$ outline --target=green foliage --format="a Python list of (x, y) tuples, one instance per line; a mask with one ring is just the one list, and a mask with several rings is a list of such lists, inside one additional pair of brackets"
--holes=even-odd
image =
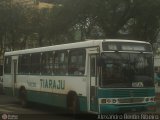
[(44, 46), (48, 45), (66, 43), (70, 42), (81, 41), (87, 38), (91, 38), (95, 39), (100, 38), (116, 38), (135, 39), (139, 40), (148, 41), (152, 43), (155, 42), (157, 34), (159, 33), (160, 22), (160, 0), (97, 0), (63, 0), (59, 3), (55, 4), (52, 10), (40, 10), (34, 7), (20, 4), (13, 4), (11, 0), (0, 0), (0, 52), (3, 53), (4, 46), (10, 50), (23, 49), (33, 47)]
[(160, 4), (160, 1), (158, 0), (153, 0), (155, 1), (149, 0), (142, 1), (136, 0), (134, 1), (133, 18), (135, 19), (135, 23), (133, 25), (132, 29), (132, 33), (134, 37), (134, 38), (139, 39), (146, 41), (155, 42), (155, 37), (157, 36), (155, 36), (157, 33), (158, 28), (159, 30), (160, 7), (159, 8)]
[[(135, 39), (153, 42), (155, 39), (155, 34), (157, 31), (159, 27), (159, 23), (160, 1), (158, 0), (153, 0), (155, 1), (149, 0), (88, 0), (90, 1), (84, 0), (68, 0), (63, 3), (62, 2), (62, 6), (55, 9), (54, 8), (53, 22), (54, 20), (53, 28), (59, 28), (55, 30), (57, 33), (61, 33), (66, 32), (72, 27), (76, 27), (80, 28), (81, 25), (82, 27), (86, 37), (89, 38), (91, 34), (90, 32), (91, 32), (94, 27), (94, 26), (98, 26), (102, 29), (104, 33), (106, 38), (121, 38), (119, 37), (130, 39)], [(124, 34), (120, 34), (120, 31), (124, 30), (125, 28), (128, 34)]]

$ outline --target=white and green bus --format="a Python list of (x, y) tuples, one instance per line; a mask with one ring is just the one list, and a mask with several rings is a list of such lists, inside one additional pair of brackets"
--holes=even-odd
[(151, 45), (147, 42), (131, 40), (109, 39), (105, 40), (90, 40), (82, 42), (73, 43), (30, 49), (7, 52), (5, 54), (3, 84), (5, 94), (11, 95), (19, 97), (23, 106), (25, 106), (27, 102), (36, 102), (59, 107), (66, 108), (72, 111), (72, 112), (77, 111), (93, 113), (124, 112), (122, 111), (143, 111), (147, 110), (155, 111), (155, 100), (154, 75), (153, 68), (153, 57)]

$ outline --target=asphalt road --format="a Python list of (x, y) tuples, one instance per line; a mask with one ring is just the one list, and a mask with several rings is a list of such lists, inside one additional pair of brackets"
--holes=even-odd
[[(91, 120), (95, 119), (97, 120), (99, 116), (95, 116), (89, 115), (90, 116), (82, 115), (77, 116), (69, 115), (68, 115), (67, 111), (63, 109), (53, 107), (40, 104), (34, 104), (36, 103), (30, 105), (30, 107), (26, 108), (22, 108), (20, 104), (19, 103), (18, 99), (17, 99), (13, 97), (8, 96), (0, 94), (0, 120), (78, 120), (82, 119), (84, 120), (93, 119)], [(158, 102), (157, 106), (157, 110), (156, 112), (157, 114), (159, 113), (160, 115), (160, 105)], [(7, 114), (7, 117), (10, 117), (10, 119), (4, 119), (6, 116)], [(160, 116), (159, 117), (160, 119)]]
[(16, 98), (4, 95), (0, 95), (0, 120), (2, 119), (3, 120), (2, 117), (6, 117), (4, 116), (6, 115), (11, 118), (9, 119), (16, 120), (78, 120), (82, 118), (72, 115), (67, 114), (67, 111), (63, 109), (47, 106), (45, 105), (32, 103), (28, 108), (22, 108), (20, 104), (19, 103), (18, 99), (16, 99)]

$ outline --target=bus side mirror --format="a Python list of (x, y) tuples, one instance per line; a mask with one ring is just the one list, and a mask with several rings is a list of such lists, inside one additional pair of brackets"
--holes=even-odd
[(96, 61), (97, 65), (97, 66), (102, 67), (104, 64), (104, 59), (100, 56), (98, 56), (96, 60), (97, 62)]

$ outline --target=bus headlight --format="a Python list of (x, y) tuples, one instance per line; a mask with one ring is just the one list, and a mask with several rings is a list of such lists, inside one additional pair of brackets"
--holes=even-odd
[(106, 99), (101, 99), (101, 103), (103, 104), (106, 103)]
[(145, 98), (145, 102), (149, 102), (149, 98), (147, 98), (149, 97)]
[(114, 98), (102, 98), (101, 100), (100, 98), (100, 103), (103, 104), (114, 104), (118, 103), (118, 99)]
[(151, 97), (150, 100), (150, 102), (155, 102), (155, 98), (153, 97)]
[(106, 102), (106, 103), (110, 104), (112, 102), (111, 99), (107, 99)]
[(155, 102), (155, 97), (146, 97), (145, 100), (145, 102)]
[(112, 103), (117, 103), (117, 99), (112, 99)]

